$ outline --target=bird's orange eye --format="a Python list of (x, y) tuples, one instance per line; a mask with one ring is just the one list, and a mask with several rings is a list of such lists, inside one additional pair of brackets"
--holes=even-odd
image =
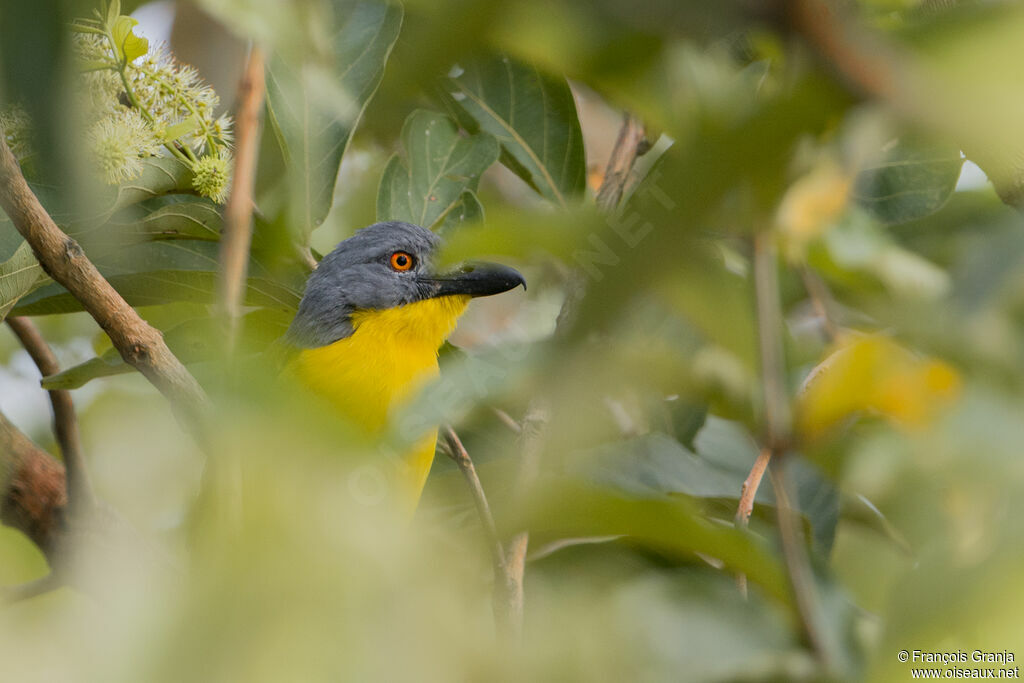
[(390, 258), (390, 264), (393, 269), (401, 272), (410, 270), (414, 264), (414, 258), (407, 252), (398, 251), (392, 254)]

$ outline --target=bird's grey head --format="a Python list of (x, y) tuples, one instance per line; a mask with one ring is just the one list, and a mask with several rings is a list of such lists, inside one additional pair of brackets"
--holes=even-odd
[(469, 264), (453, 272), (440, 274), (434, 272), (432, 264), (441, 239), (428, 229), (408, 223), (394, 221), (375, 224), (358, 231), (323, 258), (317, 268), (310, 276), (297, 314), (286, 335), (286, 341), (302, 349), (328, 345), (353, 333), (351, 314), (358, 310), (380, 310), (404, 305), (434, 297), (461, 294), (479, 297), (503, 292), (525, 283), (521, 275), (513, 269), (493, 264)]

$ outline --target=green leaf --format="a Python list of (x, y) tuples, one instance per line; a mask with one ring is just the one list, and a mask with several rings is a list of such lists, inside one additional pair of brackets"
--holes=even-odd
[(112, 232), (116, 238), (134, 237), (150, 240), (192, 239), (218, 241), (223, 225), (223, 220), (218, 207), (208, 200), (192, 198), (163, 205), (139, 220), (132, 220), (126, 223), (113, 223), (103, 226), (102, 230)]
[[(192, 171), (183, 161), (170, 157), (151, 157), (143, 161), (143, 170), (139, 177), (113, 188), (109, 188), (109, 195), (103, 195), (107, 205), (98, 215), (82, 223), (95, 226), (103, 223), (119, 210), (154, 198), (177, 193), (192, 194)], [(74, 234), (75, 229), (69, 226), (69, 232)]]
[(503, 56), (467, 63), (460, 75), (444, 80), (445, 102), (459, 121), (473, 130), (478, 128), (495, 136), (502, 145), (501, 161), (544, 197), (562, 207), (585, 191), (585, 156), (582, 134), (572, 93), (566, 79), (546, 76), (534, 67)]
[(200, 128), (200, 122), (196, 116), (191, 116), (183, 120), (166, 128), (163, 135), (163, 141), (170, 142), (196, 131)]
[(40, 266), (28, 244), (24, 240), (9, 259), (0, 264), (0, 320), (4, 319), (21, 298), (46, 281), (47, 277)]
[(479, 215), (479, 203), (473, 195), (481, 174), (499, 158), (500, 149), (495, 137), (483, 132), (467, 137), (461, 136), (454, 122), (444, 115), (418, 109), (408, 117), (401, 133), (406, 161), (396, 154), (389, 161), (382, 176), (377, 199), (377, 220), (401, 220), (433, 229)]
[(111, 350), (101, 356), (93, 358), (51, 376), (42, 378), (41, 387), (47, 390), (73, 390), (81, 387), (93, 379), (132, 372), (133, 368), (123, 361), (116, 351)]
[[(94, 257), (94, 263), (115, 289), (133, 306), (155, 305), (181, 301), (200, 303), (214, 303), (218, 264), (219, 243), (207, 241), (182, 239), (177, 240), (145, 242)], [(283, 310), (295, 310), (301, 297), (302, 277), (298, 272), (291, 274), (287, 282), (280, 282), (280, 276), (273, 276), (256, 259), (250, 259), (245, 305), (263, 306)], [(21, 300), (15, 310), (20, 315), (37, 315), (76, 312), (82, 310), (80, 303), (60, 286), (54, 283), (41, 288)]]
[(438, 224), (437, 231), (447, 235), (447, 231), (458, 225), (470, 225), (482, 223), (484, 216), (484, 209), (475, 193), (470, 190), (465, 190), (445, 218)]
[(901, 139), (887, 151), (880, 163), (863, 169), (857, 176), (852, 196), (877, 219), (888, 224), (898, 224), (921, 218), (933, 213), (943, 206), (955, 189), (963, 162), (960, 150), (954, 146), (923, 143), (915, 140)]
[[(164, 332), (164, 339), (175, 356), (185, 364), (190, 364), (218, 358), (221, 350), (216, 341), (223, 335), (223, 322), (217, 318), (194, 318), (171, 327)], [(79, 388), (94, 379), (133, 372), (133, 368), (123, 360), (115, 349), (111, 348), (102, 354), (42, 380), (42, 387), (48, 390), (61, 389), (70, 390)], [(258, 310), (243, 317), (243, 330), (239, 351), (243, 353), (257, 353), (263, 351), (278, 337), (285, 332), (288, 317), (275, 316), (274, 311)]]
[(291, 223), (305, 245), (311, 232), (324, 221), (332, 205), (335, 183), (342, 157), (352, 133), (364, 109), (380, 83), (385, 65), (398, 34), (402, 19), (402, 9), (397, 5), (375, 2), (345, 2), (335, 0), (336, 23), (331, 42), (332, 52), (329, 65), (315, 55), (288, 61), (276, 54), (269, 63), (267, 75), (267, 99), (270, 121), (282, 150), (287, 170), (286, 180), (289, 184), (287, 212)]

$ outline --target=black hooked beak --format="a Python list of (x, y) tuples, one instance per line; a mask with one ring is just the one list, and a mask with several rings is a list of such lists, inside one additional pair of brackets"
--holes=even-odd
[(477, 262), (465, 264), (457, 270), (450, 273), (423, 278), (425, 282), (431, 283), (435, 288), (431, 296), (436, 297), (452, 295), (468, 295), (473, 297), (488, 296), (506, 292), (520, 285), (526, 288), (526, 283), (522, 275), (515, 269), (494, 263)]

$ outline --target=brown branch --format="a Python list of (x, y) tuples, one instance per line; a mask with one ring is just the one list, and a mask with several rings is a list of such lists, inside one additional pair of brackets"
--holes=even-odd
[[(540, 464), (542, 429), (547, 420), (547, 410), (539, 400), (534, 400), (520, 425), (521, 457), (518, 476), (514, 492), (516, 507), (522, 507), (526, 502), (526, 498), (530, 487), (538, 475)], [(506, 594), (509, 616), (519, 633), (522, 629), (525, 571), (525, 565), (529, 548), (529, 532), (524, 530), (513, 536), (506, 546), (506, 571), (507, 583)]]
[(195, 379), (167, 347), (160, 332), (147, 324), (104, 278), (88, 258), (78, 243), (59, 228), (32, 192), (6, 142), (0, 138), (0, 204), (24, 239), (28, 242), (44, 271), (73, 295), (109, 337), (123, 359), (143, 374), (171, 403), (180, 419), (201, 435), (203, 421), (208, 413), (208, 398)]
[(644, 125), (636, 118), (627, 112), (608, 161), (602, 182), (596, 197), (597, 206), (605, 212), (612, 212), (617, 208), (622, 197), (631, 171), (638, 156), (647, 150)]
[(219, 303), (227, 323), (227, 349), (234, 349), (245, 288), (247, 268), (252, 235), (253, 199), (259, 139), (260, 120), (265, 90), (263, 52), (255, 44), (251, 49), (245, 69), (238, 88), (238, 100), (235, 156), (232, 189), (224, 211), (225, 222), (221, 238), (220, 253)]
[[(53, 411), (53, 430), (64, 461), (68, 504), (71, 514), (87, 513), (95, 507), (96, 499), (88, 476), (71, 392), (64, 390), (52, 390), (48, 392)], [(28, 318), (14, 317), (6, 321), (34, 362), (44, 378), (60, 372), (60, 366), (51, 349), (34, 324)]]
[(496, 580), (505, 572), (505, 562), (504, 551), (500, 542), (491, 510), (473, 462), (457, 434), (451, 426), (445, 426), (444, 433), (449, 457), (455, 462), (469, 485), (475, 505), (484, 528), (490, 551)]
[[(472, 460), (457, 434), (451, 426), (445, 426), (444, 433), (448, 454), (460, 469), (470, 488), (478, 514), (481, 520), (491, 555), (494, 578), (493, 607), (498, 628), (505, 635), (518, 639), (521, 635), (522, 605), (523, 598), (521, 572), (518, 578), (511, 572), (505, 551), (500, 539), (486, 496)], [(522, 551), (525, 554), (525, 545)]]
[(827, 286), (816, 273), (814, 273), (808, 266), (804, 265), (799, 268), (800, 274), (812, 306), (817, 316), (822, 322), (822, 326), (827, 341), (834, 342), (839, 336), (839, 329), (829, 311), (828, 303), (830, 298)]
[(738, 526), (746, 527), (753, 512), (754, 502), (762, 480), (771, 458), (771, 450), (767, 448), (761, 448), (757, 457), (746, 479), (743, 483), (735, 520)]
[(27, 599), (67, 584), (97, 595), (109, 589), (110, 583), (102, 576), (68, 571), (77, 566), (73, 555), (85, 547), (96, 557), (110, 557), (114, 550), (141, 566), (163, 571), (176, 568), (164, 551), (142, 536), (117, 512), (98, 500), (92, 509), (69, 514), (64, 466), (32, 441), (0, 413), (0, 523), (20, 531), (42, 551), (52, 571), (46, 577), (20, 585), (0, 587), (0, 602)]
[(0, 484), (0, 522), (24, 533), (43, 553), (52, 565), (61, 543), (65, 526), (65, 507), (67, 502), (64, 467), (46, 452), (37, 446), (0, 413)]
[[(790, 23), (833, 68), (856, 89), (869, 95), (895, 101), (900, 96), (899, 80), (891, 65), (894, 55), (861, 33), (855, 33), (844, 26), (837, 9), (820, 0), (790, 0), (787, 4)], [(872, 46), (866, 50), (865, 45)]]
[(836, 663), (827, 641), (821, 621), (822, 611), (815, 578), (807, 553), (800, 514), (791, 506), (790, 487), (785, 471), (787, 462), (781, 458), (770, 470), (770, 477), (776, 499), (776, 512), (783, 557), (806, 636), (819, 661), (827, 674), (834, 673)]
[[(743, 484), (735, 518), (735, 525), (740, 528), (746, 528), (753, 511), (754, 502), (762, 480), (771, 458), (771, 450), (767, 448), (761, 448), (749, 473)], [(747, 596), (748, 588), (746, 575), (742, 573), (737, 576), (737, 584), (743, 596)]]

